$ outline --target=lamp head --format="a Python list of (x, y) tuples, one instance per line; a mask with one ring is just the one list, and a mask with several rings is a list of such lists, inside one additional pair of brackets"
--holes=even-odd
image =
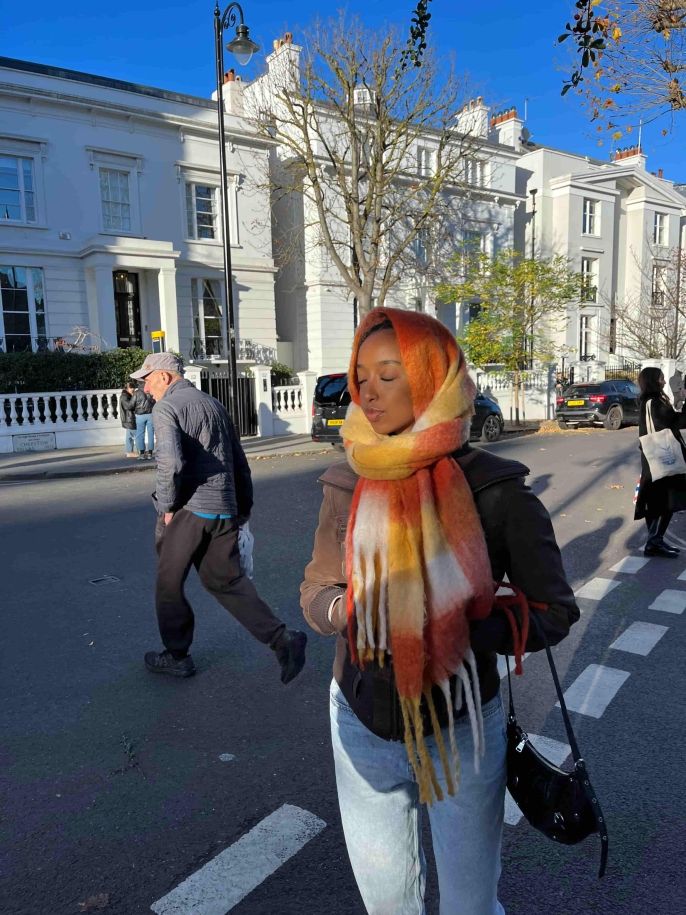
[(260, 50), (259, 46), (250, 39), (248, 27), (242, 23), (236, 27), (236, 37), (226, 45), (227, 50), (234, 55), (240, 65), (247, 65), (255, 52)]

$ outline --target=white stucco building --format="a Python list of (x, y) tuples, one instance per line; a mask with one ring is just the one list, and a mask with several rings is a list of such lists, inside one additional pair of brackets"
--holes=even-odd
[(636, 313), (652, 294), (659, 294), (660, 273), (668, 268), (674, 252), (684, 241), (686, 199), (673, 182), (646, 170), (646, 158), (638, 145), (617, 151), (610, 163), (542, 146), (529, 145), (518, 161), (518, 189), (527, 199), (526, 211), (519, 210), (516, 231), (518, 247), (529, 255), (533, 241), (536, 256), (562, 255), (569, 259), (570, 266), (587, 278), (583, 285), (587, 293), (582, 302), (569, 308), (567, 323), (554, 334), (559, 364), (580, 360), (619, 361), (644, 357), (623, 327), (622, 315), (631, 310)]
[[(3, 350), (40, 349), (48, 341), (71, 336), (75, 327), (86, 327), (105, 348), (134, 345), (150, 348), (152, 331), (165, 331), (167, 348), (177, 350), (187, 357), (220, 351), (222, 332), (222, 261), (216, 107), (213, 101), (0, 57), (0, 338)], [(238, 117), (227, 116), (232, 255), (239, 336), (276, 348), (273, 260), (269, 222), (254, 218), (269, 209), (268, 194), (254, 176), (266, 164), (267, 148)]]

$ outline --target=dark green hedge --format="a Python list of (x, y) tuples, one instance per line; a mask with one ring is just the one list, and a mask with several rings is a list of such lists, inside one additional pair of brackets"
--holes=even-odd
[(137, 348), (127, 348), (86, 354), (51, 352), (35, 353), (0, 353), (0, 393), (25, 393), (80, 390), (95, 390), (122, 387), (129, 375), (140, 367), (148, 351)]

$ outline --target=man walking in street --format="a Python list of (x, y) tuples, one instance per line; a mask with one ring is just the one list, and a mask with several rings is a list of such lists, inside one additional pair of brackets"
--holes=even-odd
[(196, 669), (189, 650), (193, 638), (194, 614), (184, 594), (184, 584), (193, 564), (205, 588), (257, 639), (274, 650), (281, 669), (281, 681), (287, 683), (297, 675), (305, 664), (306, 633), (287, 629), (258, 595), (252, 582), (241, 572), (238, 544), (239, 525), (248, 520), (253, 505), (250, 468), (227, 411), (219, 402), (184, 379), (181, 359), (170, 352), (148, 355), (141, 368), (130, 377), (145, 381), (145, 389), (156, 401), (153, 414), (157, 443), (157, 470), (155, 500), (158, 515), (155, 536), (158, 564), (156, 588), (156, 612), (165, 651), (145, 653), (145, 664), (150, 671), (181, 677), (193, 676)]

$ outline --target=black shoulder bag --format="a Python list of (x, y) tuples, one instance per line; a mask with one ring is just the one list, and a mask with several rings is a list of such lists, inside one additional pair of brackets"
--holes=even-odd
[(601, 854), (599, 878), (605, 874), (608, 854), (608, 835), (605, 820), (596, 795), (591, 783), (573, 731), (547, 637), (534, 612), (530, 612), (530, 618), (543, 641), (555, 685), (574, 762), (573, 771), (566, 772), (554, 765), (537, 751), (516, 719), (511, 686), (509, 659), (506, 658), (508, 675), (509, 709), (507, 728), (507, 787), (520, 810), (531, 825), (556, 842), (567, 844), (577, 844), (590, 835), (598, 833), (601, 840)]

